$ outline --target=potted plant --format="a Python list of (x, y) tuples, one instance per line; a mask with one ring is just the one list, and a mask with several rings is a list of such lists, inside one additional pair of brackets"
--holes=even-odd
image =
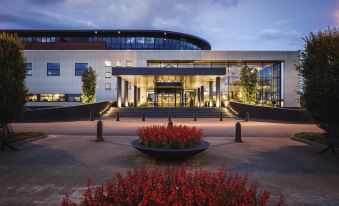
[(180, 125), (175, 125), (170, 121), (167, 126), (155, 125), (138, 128), (137, 133), (139, 138), (137, 140), (133, 140), (131, 143), (133, 147), (142, 152), (158, 159), (173, 159), (177, 160), (180, 159), (184, 159), (188, 157), (199, 153), (203, 151), (209, 147), (209, 143), (203, 140), (203, 131), (195, 127), (191, 127)]

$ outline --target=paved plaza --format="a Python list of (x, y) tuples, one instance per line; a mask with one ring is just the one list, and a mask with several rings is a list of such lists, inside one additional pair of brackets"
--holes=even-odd
[(19, 146), (22, 151), (16, 152), (6, 151), (0, 153), (0, 205), (58, 205), (65, 193), (69, 193), (72, 198), (78, 197), (86, 187), (86, 177), (92, 177), (94, 185), (99, 185), (109, 178), (117, 171), (124, 172), (131, 168), (148, 165), (147, 166), (163, 167), (169, 165), (177, 167), (184, 165), (191, 169), (214, 169), (223, 165), (227, 166), (231, 172), (250, 173), (250, 179), (259, 181), (261, 189), (267, 189), (273, 193), (273, 201), (281, 193), (287, 195), (288, 205), (339, 205), (339, 156), (329, 153), (321, 155), (317, 153), (322, 147), (296, 142), (288, 138), (294, 133), (304, 131), (320, 131), (315, 125), (305, 124), (270, 122), (242, 122), (244, 143), (233, 143), (234, 127), (236, 119), (228, 119), (222, 122), (210, 119), (200, 120), (196, 122), (186, 119), (173, 120), (175, 124), (195, 125), (205, 130), (206, 138), (212, 145), (209, 149), (183, 162), (164, 162), (155, 160), (137, 151), (130, 146), (130, 141), (136, 138), (135, 133), (136, 128), (143, 125), (166, 124), (166, 119), (155, 119), (142, 122), (138, 119), (128, 119), (117, 122), (112, 120), (104, 121), (105, 142), (94, 142), (95, 136), (95, 122), (84, 121), (78, 122), (41, 123), (13, 124), (13, 128), (17, 131), (41, 131), (50, 135), (46, 138), (41, 139)]

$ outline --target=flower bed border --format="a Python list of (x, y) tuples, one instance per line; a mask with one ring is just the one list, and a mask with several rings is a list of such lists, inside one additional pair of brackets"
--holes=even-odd
[(139, 139), (138, 139), (131, 141), (131, 143), (133, 147), (141, 152), (156, 158), (156, 159), (167, 160), (179, 160), (184, 159), (190, 156), (192, 156), (201, 152), (205, 150), (210, 146), (209, 142), (202, 140), (200, 141), (200, 145), (190, 148), (158, 148), (148, 147), (142, 144), (140, 144)]

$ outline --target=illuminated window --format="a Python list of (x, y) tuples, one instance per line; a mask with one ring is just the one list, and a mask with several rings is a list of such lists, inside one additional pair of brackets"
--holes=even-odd
[(111, 65), (111, 61), (106, 60), (105, 62), (105, 66), (108, 67), (112, 66)]
[(116, 61), (116, 65), (117, 67), (121, 67), (122, 66), (122, 62), (123, 61), (120, 60)]
[(38, 101), (38, 95), (34, 94), (31, 94), (26, 97), (27, 102), (34, 102)]
[(132, 67), (132, 61), (126, 61), (126, 67)]
[(111, 83), (105, 83), (105, 90), (111, 90)]
[(111, 72), (106, 72), (105, 75), (106, 78), (111, 78)]
[(40, 101), (43, 102), (62, 102), (66, 101), (65, 94), (40, 94)]

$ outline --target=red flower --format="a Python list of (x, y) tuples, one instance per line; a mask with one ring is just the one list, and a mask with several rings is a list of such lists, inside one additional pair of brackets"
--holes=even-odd
[(189, 127), (180, 125), (178, 126), (174, 126), (169, 124), (167, 127), (158, 125), (149, 126), (138, 128), (137, 133), (138, 134), (140, 143), (145, 145), (149, 147), (153, 147), (176, 148), (185, 148), (194, 147), (200, 144), (200, 142), (203, 138), (203, 134), (202, 130), (195, 127)]
[[(270, 193), (266, 191), (258, 194), (258, 183), (254, 183), (249, 188), (247, 185), (248, 179), (248, 175), (242, 176), (235, 174), (227, 174), (225, 167), (221, 167), (215, 173), (208, 170), (202, 170), (190, 172), (183, 168), (176, 169), (174, 168), (167, 168), (163, 170), (157, 169), (136, 169), (128, 171), (124, 178), (118, 172), (112, 180), (107, 180), (104, 185), (97, 187), (94, 192), (88, 187), (80, 204), (84, 206), (119, 205), (195, 205), (222, 205), (231, 206), (235, 205), (248, 206), (260, 206), (267, 205), (270, 198)], [(60, 205), (65, 206), (72, 206), (77, 205), (69, 199), (67, 194)], [(281, 195), (277, 205), (283, 206), (285, 202), (285, 197)]]

